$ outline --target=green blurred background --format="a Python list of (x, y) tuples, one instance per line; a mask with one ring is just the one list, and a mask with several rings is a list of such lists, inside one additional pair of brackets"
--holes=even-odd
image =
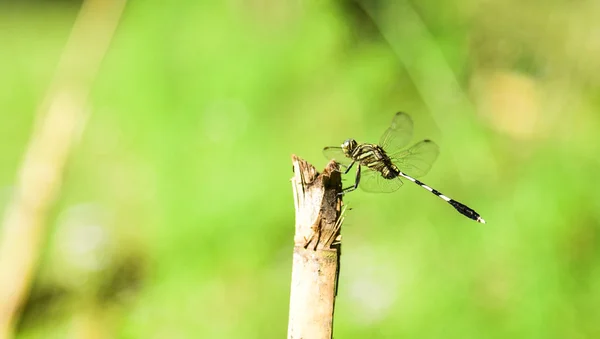
[[(31, 293), (18, 326), (18, 338), (98, 337), (103, 338), (281, 338), (286, 336), (294, 226), (290, 154), (297, 154), (321, 169), (327, 163), (320, 150), (352, 136), (362, 142), (376, 142), (396, 111), (407, 111), (415, 122), (415, 141), (430, 137), (440, 145), (441, 155), (423, 182), (476, 209), (488, 224), (475, 224), (417, 186), (407, 184), (397, 193), (371, 195), (360, 190), (344, 198), (351, 208), (343, 228), (343, 254), (334, 332), (336, 338), (600, 338), (600, 201), (597, 197), (600, 146), (600, 3), (596, 1), (463, 1), (457, 2), (256, 0), (191, 1), (129, 1), (90, 97), (91, 118), (70, 162), (60, 199), (52, 214), (49, 236)], [(2, 1), (0, 11), (0, 207), (6, 207), (33, 125), (35, 110), (43, 98), (80, 6), (77, 1)]]

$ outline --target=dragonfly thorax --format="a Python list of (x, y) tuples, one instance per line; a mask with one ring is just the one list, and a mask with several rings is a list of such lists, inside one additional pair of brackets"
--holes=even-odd
[(353, 139), (348, 139), (344, 141), (344, 142), (341, 146), (342, 149), (344, 153), (347, 157), (352, 158), (352, 155), (355, 150), (358, 146), (358, 143)]

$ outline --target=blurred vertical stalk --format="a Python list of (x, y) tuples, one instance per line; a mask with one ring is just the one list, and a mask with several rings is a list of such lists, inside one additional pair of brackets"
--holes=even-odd
[(48, 222), (48, 214), (59, 194), (66, 164), (77, 138), (84, 128), (88, 116), (85, 106), (93, 81), (110, 44), (125, 4), (125, 0), (86, 0), (82, 5), (62, 54), (53, 79), (43, 101), (38, 108), (34, 129), (18, 174), (14, 193), (5, 213), (0, 235), (0, 339), (12, 337), (16, 320), (33, 278)]
[[(471, 116), (477, 113), (475, 108), (466, 92), (461, 86), (458, 75), (454, 73), (435, 37), (422, 19), (412, 3), (407, 1), (390, 1), (381, 3), (373, 1), (356, 1), (359, 5), (370, 18), (406, 70), (422, 99), (429, 109), (438, 126), (444, 126), (444, 133), (452, 139), (456, 149), (460, 149), (460, 162), (467, 164), (478, 164), (486, 169), (487, 173), (494, 173), (496, 166), (491, 147), (482, 130)], [(458, 173), (465, 181), (469, 176), (468, 171), (463, 171)]]
[(341, 177), (338, 165), (332, 160), (320, 175), (313, 166), (294, 155), (292, 156), (294, 172), (292, 180), (296, 215), (291, 289), (288, 334), (289, 339), (309, 338), (314, 339), (330, 339), (333, 335), (333, 319), (335, 299), (337, 292), (341, 246), (342, 200), (338, 194), (341, 190)]

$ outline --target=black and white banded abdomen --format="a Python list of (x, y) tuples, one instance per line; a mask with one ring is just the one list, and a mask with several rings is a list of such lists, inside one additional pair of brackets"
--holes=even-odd
[(434, 189), (420, 181), (407, 175), (399, 170), (399, 175), (406, 179), (411, 181), (425, 189), (447, 202), (451, 205), (460, 213), (469, 218), (477, 221), (481, 223), (485, 223), (485, 221), (477, 212), (465, 205), (461, 203), (446, 196), (440, 192)]

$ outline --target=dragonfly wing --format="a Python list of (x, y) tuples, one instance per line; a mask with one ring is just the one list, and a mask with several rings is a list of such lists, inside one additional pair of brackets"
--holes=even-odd
[(428, 139), (422, 141), (403, 151), (398, 152), (395, 154), (391, 154), (390, 157), (396, 166), (403, 172), (415, 178), (423, 176), (428, 173), (439, 154), (439, 146), (434, 142)]
[(377, 193), (388, 193), (393, 192), (399, 189), (403, 184), (399, 177), (391, 179), (385, 179), (379, 172), (367, 169), (363, 169), (361, 172), (361, 177), (359, 187), (366, 192)]
[(411, 118), (405, 113), (399, 112), (394, 117), (390, 126), (381, 137), (379, 143), (380, 146), (389, 153), (393, 153), (397, 152), (406, 146), (411, 140), (413, 132), (413, 123)]
[(332, 146), (330, 147), (326, 147), (323, 149), (323, 153), (325, 157), (329, 160), (334, 160), (338, 163), (345, 167), (348, 167), (352, 161), (352, 160), (345, 155), (341, 147), (336, 147)]

